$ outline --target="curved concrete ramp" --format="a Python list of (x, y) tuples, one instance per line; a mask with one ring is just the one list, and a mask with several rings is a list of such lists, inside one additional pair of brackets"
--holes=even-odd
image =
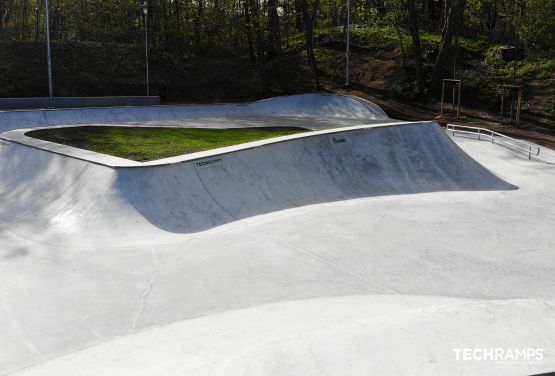
[(16, 221), (39, 227), (48, 222), (48, 227), (62, 230), (111, 232), (113, 227), (131, 232), (144, 230), (139, 224), (145, 221), (166, 232), (191, 233), (202, 231), (225, 223), (269, 212), (313, 204), (364, 197), (460, 190), (502, 190), (516, 188), (497, 177), (472, 159), (447, 137), (436, 123), (409, 123), (399, 125), (364, 127), (281, 138), (281, 142), (268, 142), (258, 146), (244, 143), (223, 154), (217, 150), (199, 159), (194, 158), (175, 164), (152, 165), (148, 167), (108, 167), (14, 144), (0, 148), (0, 178), (2, 182), (0, 218), (5, 222)]
[[(360, 98), (335, 94), (301, 94), (289, 96), (273, 98), (251, 103), (237, 104), (193, 105), (177, 105), (142, 107), (124, 107), (11, 111), (0, 111), (0, 132), (16, 129), (65, 125), (104, 124), (125, 124), (191, 126), (198, 126), (200, 119), (210, 119), (209, 123), (199, 125), (213, 127), (216, 122), (222, 127), (230, 126), (248, 126), (251, 121), (260, 126), (261, 118), (266, 118), (265, 123), (274, 122), (276, 126), (285, 124), (294, 125), (301, 117), (306, 127), (306, 118), (312, 118), (314, 128), (331, 127), (331, 122), (341, 123), (341, 119), (349, 125), (372, 122), (377, 120), (386, 121), (390, 119), (379, 106)], [(235, 125), (233, 119), (237, 120)]]
[[(528, 375), (555, 370), (555, 358), (550, 351), (555, 345), (551, 332), (555, 331), (554, 301), (529, 299), (501, 300), (489, 301), (438, 297), (394, 296), (346, 296), (271, 304), (178, 322), (114, 340), (49, 361), (15, 374), (21, 376), (57, 375), (106, 376), (134, 375), (197, 376), (269, 376), (296, 375), (300, 376), (341, 375), (490, 375)], [(468, 349), (474, 351), (474, 358), (468, 359)]]
[[(455, 146), (433, 122), (333, 129), (251, 144), (148, 164), (110, 159), (68, 157), (60, 146), (55, 153), (25, 144), (25, 139), (0, 142), (0, 375), (12, 375), (161, 374), (266, 375), (300, 374), (531, 375), (554, 370), (554, 349), (555, 228), (554, 166), (527, 160), (493, 144), (458, 138)], [(453, 348), (544, 349), (542, 362), (457, 361)], [(310, 203), (342, 200), (315, 206)], [(249, 216), (292, 207), (265, 215)]]

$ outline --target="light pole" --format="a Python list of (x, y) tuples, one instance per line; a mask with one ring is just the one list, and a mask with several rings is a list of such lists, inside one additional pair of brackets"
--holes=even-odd
[(53, 91), (52, 74), (51, 51), (50, 33), (49, 14), (49, 0), (45, 0), (46, 25), (46, 30), (47, 52), (47, 58), (48, 74), (49, 104), (49, 108), (54, 108), (53, 97)]
[(350, 44), (350, 0), (347, 0), (346, 8), (346, 41), (345, 64), (345, 87), (349, 87), (350, 86), (349, 75), (349, 66)]
[(148, 4), (146, 0), (145, 0), (142, 5), (142, 9), (144, 17), (145, 42), (145, 50), (146, 72), (146, 91), (148, 97), (149, 95), (149, 69), (148, 48), (148, 25), (147, 21), (148, 15)]

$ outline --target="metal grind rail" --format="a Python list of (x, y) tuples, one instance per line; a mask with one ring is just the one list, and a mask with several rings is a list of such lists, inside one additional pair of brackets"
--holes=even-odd
[(500, 133), (484, 128), (467, 126), (452, 124), (447, 124), (446, 131), (450, 133), (454, 136), (459, 135), (463, 137), (472, 138), (491, 142), (493, 144), (498, 144), (506, 147), (512, 151), (525, 156), (529, 159), (533, 159), (534, 156), (538, 156), (540, 153), (540, 147), (536, 145), (504, 135)]

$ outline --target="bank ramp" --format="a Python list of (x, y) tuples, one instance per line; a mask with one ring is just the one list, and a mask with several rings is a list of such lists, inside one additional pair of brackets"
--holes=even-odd
[(13, 129), (69, 125), (141, 124), (139, 125), (203, 127), (235, 127), (272, 125), (277, 126), (302, 124), (306, 127), (316, 129), (331, 128), (343, 125), (365, 124), (378, 121), (382, 122), (390, 120), (383, 110), (373, 103), (358, 97), (335, 94), (301, 94), (289, 96), (271, 98), (255, 102), (243, 103), (201, 105), (173, 105), (122, 107), (57, 109), (6, 111), (0, 111), (0, 133)]
[(367, 197), (444, 191), (499, 190), (516, 188), (497, 177), (466, 154), (433, 122), (370, 125), (307, 133), (251, 143), (154, 162), (118, 165), (119, 158), (110, 166), (100, 164), (93, 158), (86, 160), (10, 142), (4, 142), (0, 149), (0, 178), (2, 182), (0, 218), (4, 221), (27, 222), (31, 227), (88, 232), (98, 230), (104, 234), (123, 230), (133, 233), (153, 228), (172, 233), (195, 233), (226, 223), (274, 211), (320, 203)]

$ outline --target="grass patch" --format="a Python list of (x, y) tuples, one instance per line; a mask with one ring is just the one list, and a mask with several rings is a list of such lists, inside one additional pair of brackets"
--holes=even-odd
[(218, 148), (259, 140), (305, 132), (310, 130), (300, 128), (284, 127), (221, 129), (132, 127), (82, 126), (84, 127), (73, 127), (38, 130), (27, 132), (26, 135), (43, 140), (88, 150), (137, 161), (148, 161)]

